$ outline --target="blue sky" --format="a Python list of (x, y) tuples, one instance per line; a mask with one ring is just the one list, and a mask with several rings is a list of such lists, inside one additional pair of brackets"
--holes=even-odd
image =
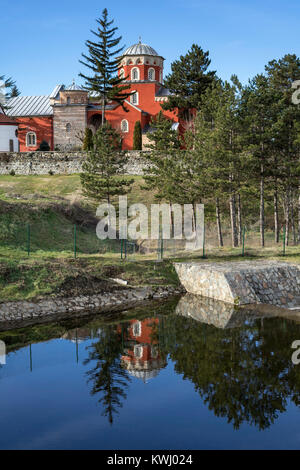
[(78, 61), (82, 52), (86, 50), (84, 42), (91, 37), (90, 30), (95, 27), (95, 18), (101, 16), (102, 9), (106, 7), (123, 37), (123, 44), (129, 46), (137, 42), (140, 35), (143, 42), (149, 44), (165, 57), (165, 72), (169, 72), (171, 62), (187, 51), (193, 43), (197, 43), (205, 50), (209, 50), (212, 62), (211, 67), (222, 79), (229, 79), (232, 73), (236, 73), (243, 83), (258, 73), (263, 72), (265, 64), (274, 58), (278, 59), (287, 53), (295, 53), (300, 56), (300, 0), (154, 0), (147, 2), (140, 0), (131, 0), (127, 2), (119, 0), (89, 0), (85, 2), (76, 0), (0, 0), (0, 20), (1, 38), (0, 59), (1, 67), (0, 74), (11, 76), (15, 79), (23, 95), (34, 94), (47, 94), (59, 83), (70, 84), (73, 78), (80, 83), (78, 74), (83, 68)]

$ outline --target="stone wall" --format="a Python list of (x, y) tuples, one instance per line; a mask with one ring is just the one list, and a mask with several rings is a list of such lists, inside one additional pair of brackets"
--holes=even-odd
[(175, 268), (182, 284), (189, 293), (201, 295), (212, 299), (219, 300), (233, 304), (270, 304), (290, 308), (300, 307), (300, 265), (295, 265), (287, 263), (272, 261), (246, 262), (208, 263), (175, 263)]
[(149, 286), (137, 288), (125, 288), (112, 292), (90, 295), (83, 295), (70, 298), (58, 297), (51, 297), (35, 301), (18, 301), (14, 302), (0, 303), (0, 331), (12, 328), (17, 328), (49, 321), (80, 317), (93, 313), (97, 313), (101, 314), (109, 312), (117, 312), (143, 305), (147, 301), (162, 300), (182, 293), (182, 289), (170, 286), (160, 287), (154, 287)]
[[(34, 174), (38, 175), (53, 174), (69, 174), (80, 173), (82, 170), (82, 164), (86, 155), (84, 152), (26, 152), (22, 153), (6, 152), (0, 152), (0, 174), (9, 174), (13, 171), (17, 175), (25, 175)], [(124, 168), (125, 174), (132, 175), (142, 175), (147, 164), (142, 155), (146, 153), (142, 151), (127, 151), (126, 154), (128, 161)]]

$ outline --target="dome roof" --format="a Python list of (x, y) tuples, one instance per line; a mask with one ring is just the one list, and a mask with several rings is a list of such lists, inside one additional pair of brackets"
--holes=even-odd
[(76, 84), (74, 79), (72, 83), (72, 84), (65, 89), (68, 91), (83, 91), (83, 88)]
[(159, 56), (159, 55), (153, 48), (146, 44), (142, 44), (141, 42), (138, 43), (133, 45), (126, 49), (124, 53), (123, 52), (123, 56), (132, 55), (144, 55)]

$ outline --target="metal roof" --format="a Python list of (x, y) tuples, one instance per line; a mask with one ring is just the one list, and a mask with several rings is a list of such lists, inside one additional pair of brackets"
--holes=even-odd
[(159, 55), (153, 48), (146, 44), (142, 44), (141, 42), (138, 43), (133, 45), (126, 49), (124, 53), (123, 52), (123, 56), (132, 55), (144, 55), (159, 56)]
[(53, 109), (50, 105), (50, 98), (55, 98), (63, 86), (64, 85), (57, 85), (54, 89), (50, 95), (36, 96), (21, 96), (15, 97), (9, 100), (7, 104), (8, 108), (6, 114), (9, 116), (48, 116), (53, 115)]

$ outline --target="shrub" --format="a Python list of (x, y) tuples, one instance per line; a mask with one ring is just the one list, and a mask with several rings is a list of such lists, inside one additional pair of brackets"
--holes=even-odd
[(40, 151), (50, 151), (50, 147), (47, 141), (43, 140), (40, 145), (39, 148)]
[(142, 148), (142, 134), (141, 123), (140, 121), (136, 121), (134, 129), (133, 142), (133, 150), (141, 150)]

